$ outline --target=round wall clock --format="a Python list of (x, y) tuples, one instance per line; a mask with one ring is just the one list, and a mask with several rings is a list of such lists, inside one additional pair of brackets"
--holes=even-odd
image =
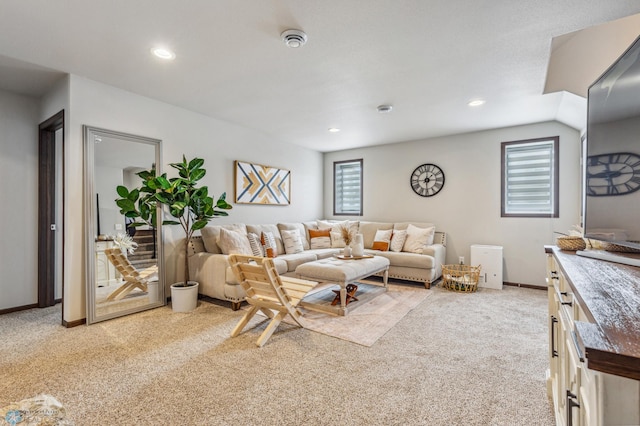
[(443, 188), (445, 180), (444, 172), (436, 165), (427, 163), (419, 166), (411, 173), (410, 182), (413, 191), (417, 194), (424, 197), (428, 197), (436, 195)]
[(609, 196), (629, 194), (640, 189), (640, 156), (633, 153), (619, 152), (621, 153), (614, 153), (589, 156), (587, 160), (586, 176), (587, 184), (587, 195), (592, 196)]

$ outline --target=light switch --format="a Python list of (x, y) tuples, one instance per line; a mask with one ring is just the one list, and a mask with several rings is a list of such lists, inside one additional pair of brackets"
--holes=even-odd
[(115, 224), (115, 230), (122, 230), (122, 224), (121, 224), (117, 223), (119, 224)]

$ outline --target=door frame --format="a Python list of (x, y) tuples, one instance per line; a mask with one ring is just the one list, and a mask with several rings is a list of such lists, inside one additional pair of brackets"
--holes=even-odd
[[(58, 200), (62, 206), (62, 214), (58, 221), (64, 231), (64, 205), (65, 191), (64, 177), (65, 173), (64, 160), (64, 109), (57, 113), (43, 122), (39, 124), (39, 157), (38, 180), (39, 187), (38, 194), (38, 307), (41, 308), (55, 305), (56, 252), (55, 254), (56, 231), (51, 229), (52, 224), (56, 224), (56, 139), (55, 135), (58, 130), (62, 130), (61, 145), (61, 172), (63, 177), (61, 185), (62, 200)], [(62, 239), (61, 264), (64, 265), (64, 233), (58, 237)], [(62, 273), (62, 303), (64, 303), (64, 267)]]

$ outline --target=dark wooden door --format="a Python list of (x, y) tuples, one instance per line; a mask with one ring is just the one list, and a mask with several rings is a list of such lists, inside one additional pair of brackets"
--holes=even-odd
[[(56, 223), (56, 202), (63, 203), (63, 200), (56, 200), (56, 131), (62, 129), (60, 142), (64, 148), (64, 109), (39, 125), (39, 164), (38, 219), (38, 307), (52, 306), (56, 303), (55, 296), (56, 256), (55, 248), (56, 238), (56, 228), (61, 225)], [(60, 161), (63, 161), (64, 155), (62, 155)], [(62, 234), (57, 237), (62, 238)], [(63, 220), (62, 216), (59, 221)]]

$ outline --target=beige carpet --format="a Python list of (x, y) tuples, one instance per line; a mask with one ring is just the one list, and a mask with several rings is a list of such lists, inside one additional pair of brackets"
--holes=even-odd
[[(333, 315), (309, 309), (301, 308), (304, 313), (304, 325), (306, 329), (369, 347), (390, 330), (408, 313), (433, 293), (414, 285), (390, 285), (385, 293), (383, 286), (359, 282), (356, 296), (361, 300), (351, 302), (348, 306), (349, 310), (346, 316)], [(307, 295), (304, 300), (315, 304), (330, 305), (336, 295), (332, 290), (340, 287), (329, 284), (321, 287)], [(257, 339), (268, 323), (263, 317), (258, 317), (245, 328), (244, 333), (254, 334)], [(296, 324), (289, 316), (284, 321), (291, 324)]]
[(420, 291), (431, 294), (369, 348), (283, 323), (262, 349), (255, 346), (255, 335), (244, 334), (232, 339), (228, 335), (243, 314), (228, 307), (201, 301), (193, 313), (173, 313), (168, 306), (100, 323), (68, 329), (60, 326), (60, 306), (17, 312), (0, 316), (0, 407), (41, 394), (53, 395), (66, 409), (67, 418), (78, 426), (105, 425), (312, 425), (463, 425), (548, 426), (555, 425), (545, 387), (545, 370), (548, 366), (548, 324), (546, 291), (508, 287), (501, 291), (481, 289), (473, 294), (458, 294), (438, 288)]

